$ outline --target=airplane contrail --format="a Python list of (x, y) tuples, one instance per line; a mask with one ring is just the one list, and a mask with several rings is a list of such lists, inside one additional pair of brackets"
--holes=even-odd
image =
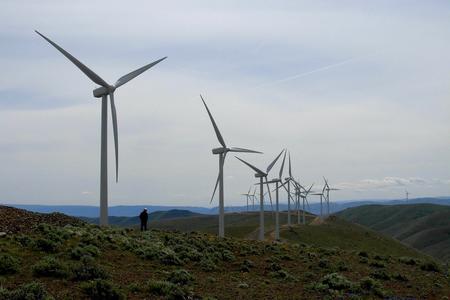
[(342, 61), (312, 70), (291, 76), (276, 80), (268, 83), (262, 84), (256, 87), (256, 89), (263, 87), (271, 86), (285, 82), (297, 79), (306, 76), (316, 73), (320, 72), (340, 66), (369, 57), (377, 54), (379, 53), (375, 53), (373, 54), (355, 57)]

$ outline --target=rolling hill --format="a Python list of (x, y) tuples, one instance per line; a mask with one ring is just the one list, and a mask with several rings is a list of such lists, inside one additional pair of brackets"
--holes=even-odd
[[(332, 241), (324, 241), (323, 247), (297, 242), (298, 236), (285, 237), (293, 242), (283, 243), (232, 238), (221, 239), (206, 233), (170, 231), (154, 229), (143, 233), (129, 228), (102, 228), (77, 221), (67, 223), (62, 215), (52, 225), (30, 222), (29, 230), (10, 233), (0, 238), (0, 299), (193, 299), (349, 299), (404, 298), (441, 299), (450, 293), (448, 281), (441, 267), (430, 258), (413, 256), (404, 257), (403, 253), (382, 255), (372, 248), (362, 251), (356, 248), (348, 250), (335, 246), (338, 236)], [(306, 228), (325, 225), (311, 217), (309, 225), (296, 226)], [(3, 222), (9, 224), (21, 221), (5, 213)], [(326, 237), (316, 233), (307, 238), (321, 240)], [(394, 239), (385, 241), (399, 244)], [(344, 226), (356, 226), (344, 222)], [(332, 235), (342, 234), (338, 231)], [(26, 217), (27, 211), (21, 214)], [(365, 238), (365, 234), (357, 238)]]
[[(150, 224), (153, 222), (181, 218), (198, 216), (202, 216), (202, 214), (192, 212), (188, 210), (173, 209), (166, 211), (157, 211), (149, 213), (149, 220)], [(108, 218), (109, 224), (117, 226), (126, 227), (138, 226), (140, 224), (140, 220), (138, 216), (129, 217), (125, 216), (109, 216)], [(99, 218), (80, 217), (80, 219), (93, 224), (99, 224)]]
[(431, 204), (413, 204), (411, 205), (395, 205), (391, 206), (377, 205), (370, 205), (351, 208), (344, 210), (336, 215), (346, 220), (360, 224), (392, 237), (406, 244), (443, 261), (450, 261), (450, 207)]

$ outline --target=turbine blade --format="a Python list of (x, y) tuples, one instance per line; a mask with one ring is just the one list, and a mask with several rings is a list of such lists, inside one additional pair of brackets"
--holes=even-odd
[(243, 148), (233, 147), (231, 149), (230, 147), (230, 152), (240, 152), (251, 153), (255, 153), (262, 154), (262, 152), (257, 151)]
[(275, 164), (284, 151), (284, 148), (280, 153), (274, 160), (267, 168), (266, 174), (267, 173), (269, 173), (272, 168)]
[(226, 148), (226, 145), (220, 132), (208, 107), (202, 96), (203, 95), (200, 95), (201, 99), (202, 100), (214, 128), (215, 132), (220, 144), (225, 148)]
[(67, 58), (74, 64), (87, 76), (94, 82), (104, 87), (108, 88), (109, 86), (103, 79), (90, 69), (78, 60), (73, 56), (58, 45), (42, 34), (36, 30), (34, 31), (43, 38), (53, 46)]
[(211, 197), (210, 204), (211, 204), (214, 198), (215, 194), (216, 191), (219, 183), (220, 177), (220, 173), (219, 173), (216, 181), (213, 193)]
[(273, 213), (273, 206), (271, 193), (269, 184), (267, 179), (267, 175), (265, 178), (267, 189), (269, 196), (271, 207)]
[(290, 151), (289, 154), (289, 177), (292, 178), (292, 173), (291, 164), (291, 160)]
[(133, 79), (147, 70), (160, 62), (166, 59), (168, 57), (164, 57), (160, 59), (144, 66), (129, 73), (119, 78), (114, 85), (116, 89), (129, 81)]
[(117, 116), (115, 104), (114, 99), (114, 92), (110, 93), (111, 108), (113, 127), (114, 139), (115, 149), (115, 153), (116, 171), (116, 182), (118, 182), (118, 131)]
[(286, 156), (286, 152), (285, 150), (282, 163), (279, 174), (279, 179), (282, 180), (282, 176), (285, 162)]
[(259, 169), (247, 162), (243, 160), (236, 156), (235, 156), (236, 158), (248, 166), (256, 172), (261, 175), (266, 175), (266, 173), (265, 173)]

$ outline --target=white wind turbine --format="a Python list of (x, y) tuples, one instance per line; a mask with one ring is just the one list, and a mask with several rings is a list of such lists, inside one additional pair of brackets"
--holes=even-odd
[(252, 187), (250, 187), (247, 193), (244, 193), (240, 195), (242, 196), (246, 196), (246, 209), (248, 213), (249, 210), (249, 198), (251, 198), (252, 194), (250, 194), (251, 188)]
[(108, 191), (107, 168), (107, 117), (108, 95), (110, 99), (113, 127), (115, 150), (116, 176), (116, 183), (118, 180), (118, 130), (116, 109), (114, 99), (114, 93), (116, 89), (136, 77), (168, 57), (165, 57), (146, 65), (119, 78), (113, 86), (109, 84), (99, 76), (69, 53), (45, 36), (37, 31), (34, 31), (53, 46), (74, 64), (88, 77), (95, 83), (101, 86), (93, 90), (93, 95), (97, 98), (102, 98), (101, 123), (101, 146), (100, 199), (100, 225), (104, 226), (108, 225)]
[(266, 172), (262, 171), (249, 163), (237, 157), (236, 158), (245, 164), (256, 172), (255, 175), (256, 178), (260, 178), (260, 183), (259, 181), (260, 189), (260, 221), (259, 240), (264, 240), (264, 187), (263, 189), (264, 183), (265, 183), (266, 183), (269, 195), (270, 195), (270, 190), (267, 178), (268, 174), (279, 158), (282, 154), (284, 150), (280, 152), (280, 153), (268, 167), (267, 166)]
[(212, 153), (215, 155), (219, 155), (219, 172), (211, 199), (210, 204), (213, 200), (218, 184), (219, 186), (219, 237), (225, 237), (224, 222), (224, 188), (223, 179), (224, 177), (223, 168), (227, 152), (233, 152), (256, 153), (262, 153), (257, 151), (241, 148), (233, 147), (229, 148), (227, 147), (223, 138), (207, 105), (202, 96), (200, 94), (200, 97), (206, 109), (214, 129), (216, 135), (218, 140), (222, 147), (212, 149)]
[(324, 176), (325, 185), (321, 193), (326, 192), (327, 211), (327, 216), (329, 216), (330, 212), (330, 206), (329, 208), (330, 202), (330, 191), (334, 191), (341, 190), (336, 188), (331, 188), (328, 183), (327, 179)]
[(280, 239), (279, 230), (280, 230), (279, 225), (279, 188), (280, 188), (279, 184), (282, 183), (282, 177), (285, 161), (286, 156), (286, 152), (284, 149), (282, 152), (284, 151), (284, 154), (282, 162), (280, 169), (278, 178), (273, 179), (269, 181), (266, 181), (266, 185), (267, 184), (275, 183), (276, 201), (276, 205), (275, 224), (275, 240), (279, 240)]

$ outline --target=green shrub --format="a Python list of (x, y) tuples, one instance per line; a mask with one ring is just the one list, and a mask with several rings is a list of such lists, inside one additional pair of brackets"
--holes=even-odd
[(89, 296), (93, 300), (121, 300), (126, 298), (122, 291), (111, 282), (103, 279), (96, 279), (82, 284), (81, 287), (85, 294)]
[(390, 276), (385, 270), (376, 270), (370, 274), (370, 277), (377, 279), (386, 280), (390, 280), (391, 277)]
[(281, 269), (281, 270), (276, 271), (272, 272), (270, 272), (270, 275), (271, 277), (286, 281), (297, 281), (297, 279), (289, 273), (286, 271)]
[(159, 255), (160, 259), (160, 262), (167, 265), (181, 265), (183, 264), (182, 260), (178, 257), (174, 251), (169, 248), (165, 248)]
[(438, 264), (432, 261), (429, 261), (422, 263), (420, 266), (421, 269), (425, 271), (437, 272), (441, 272), (441, 270)]
[(202, 258), (199, 263), (202, 270), (205, 271), (209, 272), (214, 271), (218, 269), (217, 265), (209, 258)]
[(60, 246), (60, 243), (46, 238), (39, 238), (34, 241), (34, 248), (41, 251), (48, 253), (53, 253), (57, 252)]
[(14, 274), (15, 273), (19, 270), (20, 264), (20, 260), (8, 254), (0, 254), (0, 275)]
[(346, 290), (351, 288), (353, 284), (344, 276), (337, 273), (332, 273), (323, 277), (320, 281), (324, 285), (328, 286), (329, 289), (338, 290)]
[(410, 280), (404, 275), (400, 273), (394, 273), (392, 276), (392, 278), (396, 280), (406, 282)]
[(187, 271), (183, 269), (178, 269), (180, 270), (175, 270), (170, 273), (167, 280), (175, 284), (184, 285), (188, 284), (194, 280), (194, 277)]
[(101, 279), (107, 279), (110, 277), (108, 273), (102, 268), (96, 264), (93, 258), (89, 256), (86, 256), (81, 259), (81, 263), (73, 269), (73, 273), (76, 280), (80, 280), (82, 281), (86, 280)]
[(384, 262), (380, 261), (372, 261), (369, 263), (369, 267), (370, 266), (378, 268), (385, 268), (386, 266), (386, 264)]
[(367, 292), (375, 294), (377, 296), (382, 297), (386, 297), (386, 291), (384, 291), (382, 285), (376, 280), (369, 277), (364, 277), (366, 278), (361, 279), (359, 285), (361, 289)]
[[(30, 283), (24, 284), (20, 286), (16, 289), (5, 294), (7, 297), (5, 299), (12, 300), (42, 300), (51, 299), (48, 295), (44, 287), (41, 283), (36, 282), (32, 282)], [(0, 292), (0, 300), (1, 298), (2, 297)]]
[(361, 251), (357, 254), (361, 257), (369, 258), (367, 257), (369, 257), (367, 252), (365, 251)]
[(330, 263), (329, 260), (325, 259), (320, 259), (318, 265), (321, 268), (328, 268)]
[(84, 246), (77, 246), (73, 249), (72, 249), (70, 254), (72, 258), (78, 260), (82, 258), (80, 257), (87, 256), (97, 257), (100, 255), (100, 251), (96, 246), (92, 245), (86, 245)]
[(367, 264), (369, 262), (368, 258), (364, 257), (360, 257), (359, 262), (363, 264)]
[(31, 245), (32, 243), (32, 239), (27, 235), (23, 235), (23, 234), (15, 237), (15, 240), (21, 245), (26, 247)]
[(239, 283), (237, 287), (241, 289), (248, 289), (249, 287), (250, 286), (246, 283), (242, 282), (243, 283)]
[(244, 260), (240, 267), (240, 271), (245, 272), (250, 272), (250, 269), (254, 267), (254, 263), (250, 260)]
[(346, 263), (342, 261), (339, 261), (336, 266), (337, 271), (348, 271), (348, 267)]
[(419, 262), (415, 259), (410, 257), (399, 257), (398, 260), (400, 262), (407, 265), (415, 265)]
[(233, 261), (235, 260), (235, 256), (234, 255), (231, 251), (227, 250), (224, 250), (222, 253), (222, 259), (225, 261)]
[(150, 281), (148, 284), (148, 288), (150, 293), (155, 295), (164, 296), (168, 298), (169, 299), (186, 299), (187, 297), (190, 293), (187, 289), (183, 288), (180, 286), (168, 281)]
[(53, 257), (45, 257), (42, 259), (32, 267), (32, 268), (34, 275), (39, 276), (47, 277), (64, 278), (68, 276), (68, 270), (67, 265)]

